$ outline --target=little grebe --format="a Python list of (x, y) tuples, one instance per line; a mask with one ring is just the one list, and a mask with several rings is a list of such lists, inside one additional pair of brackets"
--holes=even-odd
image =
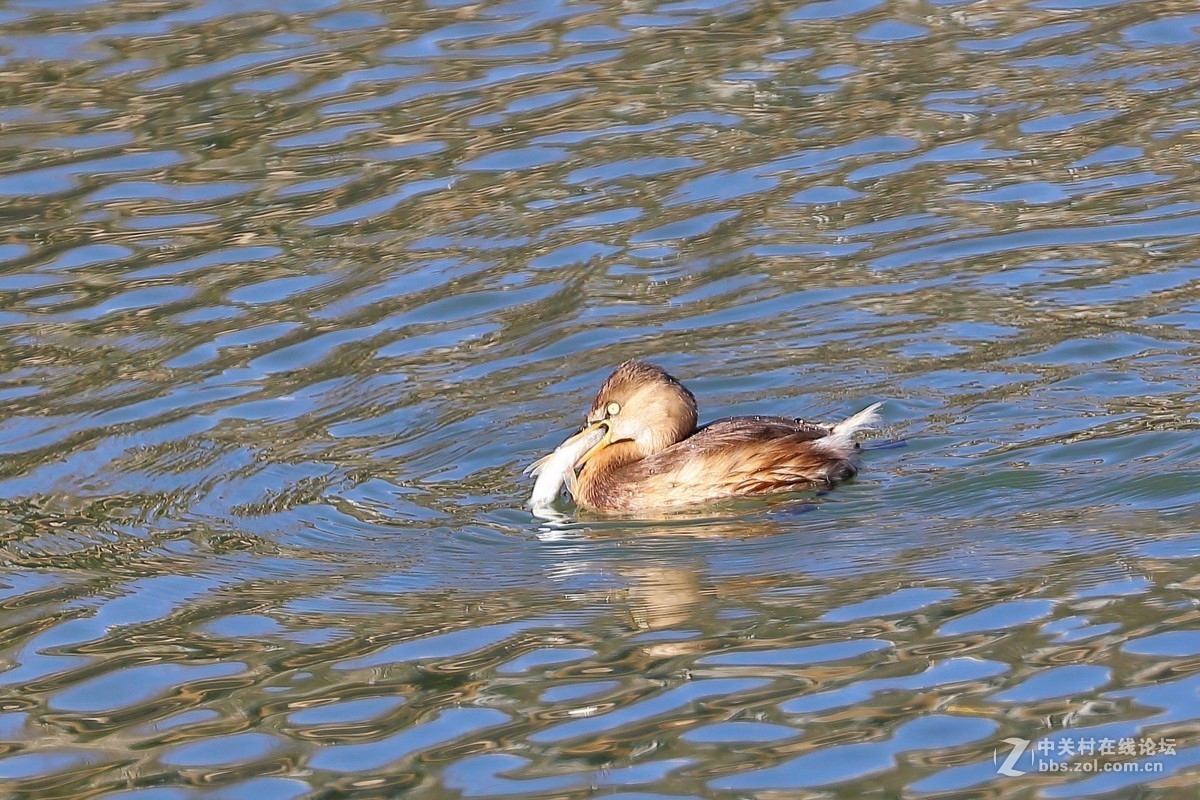
[(695, 395), (660, 367), (640, 361), (627, 361), (616, 369), (600, 388), (582, 429), (528, 470), (538, 478), (530, 501), (535, 508), (545, 508), (557, 498), (564, 482), (578, 505), (592, 510), (626, 512), (712, 502), (725, 499), (832, 483), (857, 474), (855, 432), (878, 423), (878, 402), (832, 427), (778, 416), (747, 416), (722, 419), (698, 428)]

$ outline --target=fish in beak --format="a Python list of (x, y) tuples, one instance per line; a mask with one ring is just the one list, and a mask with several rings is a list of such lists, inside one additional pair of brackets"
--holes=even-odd
[(524, 472), (537, 477), (530, 498), (530, 504), (535, 509), (548, 507), (557, 499), (564, 484), (574, 497), (576, 490), (576, 472), (592, 457), (611, 442), (611, 423), (606, 419), (591, 423), (559, 445), (556, 449), (533, 464)]

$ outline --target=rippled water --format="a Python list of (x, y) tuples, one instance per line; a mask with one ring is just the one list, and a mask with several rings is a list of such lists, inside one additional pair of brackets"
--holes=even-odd
[[(1200, 12), (1184, 0), (722, 2), (339, 2), (335, 0), (18, 0), (0, 5), (0, 398), (0, 542), (0, 787), (15, 798), (668, 798), (1192, 796), (1200, 765), (1200, 190)], [(745, 412), (834, 418), (881, 399), (896, 447), (870, 450), (860, 479), (833, 492), (748, 501), (655, 522), (578, 518), (548, 526), (529, 515), (521, 469), (573, 429), (611, 366), (634, 355), (662, 363), (696, 390), (704, 419)], [(1011, 739), (1031, 740), (1030, 752), (1088, 739), (1172, 741), (1175, 753), (1102, 755), (1129, 771), (998, 773)], [(1056, 753), (1057, 766), (1098, 761)]]

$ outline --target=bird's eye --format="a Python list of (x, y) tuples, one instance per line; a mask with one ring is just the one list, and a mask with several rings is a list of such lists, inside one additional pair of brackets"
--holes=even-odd
[(621, 407), (618, 403), (612, 402), (607, 405), (606, 411), (609, 416), (615, 416), (619, 414)]

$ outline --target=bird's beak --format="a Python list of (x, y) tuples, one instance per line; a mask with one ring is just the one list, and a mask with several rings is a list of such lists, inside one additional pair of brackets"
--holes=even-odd
[[(567, 471), (564, 477), (568, 490), (574, 498), (579, 496), (579, 487), (577, 481), (577, 470), (596, 454), (611, 442), (611, 423), (607, 420), (600, 420), (590, 424), (581, 431), (564, 442), (559, 449), (571, 446), (588, 447), (574, 462), (573, 468)], [(589, 448), (587, 444), (595, 441)]]
[(581, 467), (597, 453), (611, 443), (611, 423), (605, 419), (590, 424), (581, 431), (565, 441), (559, 448), (570, 446), (585, 440), (590, 442), (602, 429), (603, 433), (596, 442), (575, 460), (574, 467), (577, 469)]

